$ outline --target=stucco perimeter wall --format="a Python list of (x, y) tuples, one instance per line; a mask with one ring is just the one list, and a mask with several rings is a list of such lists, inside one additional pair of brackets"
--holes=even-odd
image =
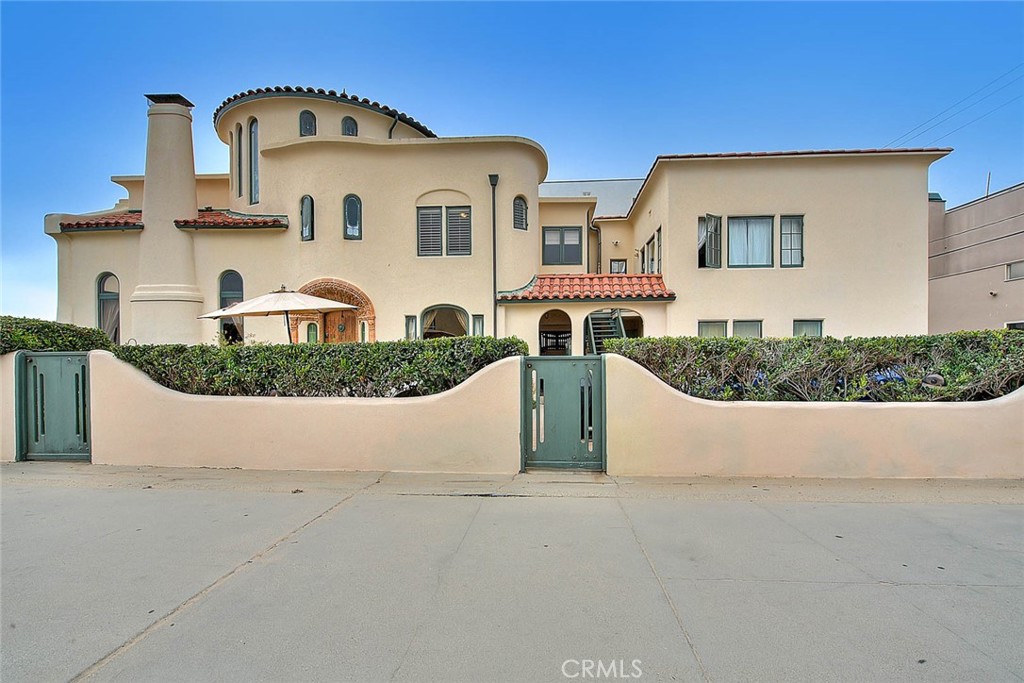
[(728, 403), (707, 401), (680, 394), (638, 364), (613, 354), (606, 355), (607, 408), (607, 472), (612, 475), (653, 476), (741, 476), (911, 478), (1024, 478), (1024, 389), (991, 401), (972, 403), (904, 403), (898, 404), (763, 402)]
[(519, 411), (519, 358), (510, 358), (491, 365), (450, 391), (429, 397), (392, 399), (238, 397), (192, 396), (173, 391), (152, 382), (146, 375), (105, 351), (90, 352), (93, 444), (92, 463), (126, 465), (234, 467), (250, 469), (352, 470), (377, 471), (512, 473), (520, 470)]
[(16, 353), (9, 353), (0, 356), (0, 462), (9, 462), (16, 460), (15, 387), (15, 361)]

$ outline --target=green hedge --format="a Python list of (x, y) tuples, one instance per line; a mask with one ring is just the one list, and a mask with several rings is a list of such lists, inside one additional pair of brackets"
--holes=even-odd
[(996, 398), (1024, 385), (1024, 331), (1000, 330), (925, 336), (831, 339), (827, 338), (742, 339), (738, 338), (648, 338), (607, 340), (606, 349), (638, 362), (673, 387), (692, 396), (714, 400), (813, 401), (969, 401)]
[(137, 367), (163, 386), (189, 394), (236, 396), (340, 396), (363, 397), (417, 396), (438, 393), (454, 387), (485, 366), (506, 357), (526, 355), (526, 343), (516, 338), (458, 337), (424, 341), (383, 342), (363, 344), (329, 344), (193, 346), (177, 345), (121, 346), (113, 351), (117, 357)]
[(88, 351), (97, 349), (112, 350), (113, 345), (104, 332), (96, 329), (79, 327), (74, 325), (36, 319), (8, 316), (0, 316), (0, 355), (22, 350), (37, 351)]

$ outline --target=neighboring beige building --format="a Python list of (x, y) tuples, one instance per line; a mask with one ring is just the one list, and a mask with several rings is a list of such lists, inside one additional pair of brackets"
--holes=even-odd
[(658, 156), (645, 179), (546, 182), (548, 159), (540, 144), (518, 136), (439, 137), (422, 123), (387, 106), (344, 93), (287, 87), (252, 90), (227, 99), (213, 114), (214, 128), (229, 150), (229, 174), (194, 174), (191, 104), (181, 95), (150, 95), (146, 175), (113, 177), (129, 194), (113, 208), (86, 215), (49, 214), (44, 229), (58, 244), (58, 320), (105, 329), (119, 341), (209, 343), (220, 336), (284, 342), (281, 319), (198, 320), (199, 314), (285, 286), (357, 306), (355, 311), (292, 317), (290, 334), (297, 341), (366, 341), (468, 334), (516, 335), (528, 341), (532, 353), (581, 353), (601, 348), (602, 338), (618, 335), (874, 335), (926, 333), (928, 326), (928, 167), (950, 149), (844, 150)]
[(940, 196), (932, 193), (929, 205), (929, 333), (942, 333), (951, 331), (1011, 328), (1024, 329), (1024, 182), (948, 210)]

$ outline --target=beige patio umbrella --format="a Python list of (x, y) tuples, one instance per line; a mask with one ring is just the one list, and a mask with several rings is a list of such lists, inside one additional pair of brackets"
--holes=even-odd
[(273, 315), (284, 315), (285, 326), (290, 344), (291, 342), (289, 313), (322, 313), (357, 308), (356, 306), (288, 290), (282, 285), (280, 289), (262, 296), (235, 303), (212, 312), (201, 315), (199, 319), (217, 319), (229, 317), (263, 317)]

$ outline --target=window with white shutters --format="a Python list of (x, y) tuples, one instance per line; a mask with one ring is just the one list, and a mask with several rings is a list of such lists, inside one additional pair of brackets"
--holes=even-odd
[(467, 256), (472, 254), (471, 215), (471, 209), (468, 205), (458, 207), (447, 207), (447, 255), (462, 256)]
[(442, 207), (417, 207), (417, 256), (442, 256)]

